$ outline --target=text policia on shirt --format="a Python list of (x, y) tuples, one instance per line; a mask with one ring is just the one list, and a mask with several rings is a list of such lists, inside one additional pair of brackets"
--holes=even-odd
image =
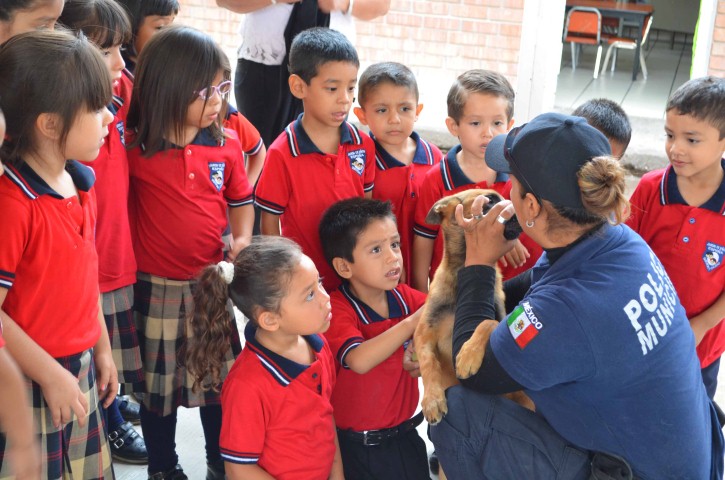
[(624, 306), (624, 310), (628, 317), (636, 333), (644, 355), (653, 350), (659, 343), (659, 339), (665, 336), (674, 316), (674, 311), (677, 301), (675, 290), (662, 265), (653, 252), (650, 251), (650, 260), (651, 271), (647, 273), (647, 281), (640, 286), (637, 298), (633, 298)]

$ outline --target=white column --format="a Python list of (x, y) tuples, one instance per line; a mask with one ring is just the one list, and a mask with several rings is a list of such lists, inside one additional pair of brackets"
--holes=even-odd
[(562, 51), (562, 33), (565, 14), (565, 0), (525, 0), (524, 8), (516, 90), (515, 114), (516, 124), (522, 124), (539, 114), (553, 109)]
[(697, 30), (696, 45), (691, 72), (691, 78), (697, 78), (707, 75), (710, 61), (710, 55), (712, 46), (714, 27), (717, 14), (718, 0), (702, 0), (700, 7), (699, 17)]

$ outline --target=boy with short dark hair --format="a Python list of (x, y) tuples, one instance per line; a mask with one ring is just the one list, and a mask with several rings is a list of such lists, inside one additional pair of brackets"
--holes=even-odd
[(597, 99), (590, 99), (575, 109), (572, 115), (585, 118), (589, 124), (604, 134), (609, 141), (613, 156), (618, 159), (621, 159), (626, 150), (631, 138), (631, 126), (627, 115), (619, 104), (609, 99), (603, 98)]
[(411, 285), (411, 261), (415, 207), (420, 194), (420, 187), (427, 172), (441, 161), (442, 153), (436, 146), (422, 139), (413, 129), (423, 106), (419, 101), (418, 85), (412, 71), (402, 64), (394, 62), (382, 62), (369, 66), (360, 77), (358, 99), (360, 106), (353, 109), (362, 124), (368, 126), (376, 148), (376, 171), (373, 198), (390, 201), (397, 220), (400, 235), (404, 269), (402, 281)]
[[(513, 125), (514, 91), (507, 79), (499, 73), (486, 70), (470, 70), (460, 75), (450, 88), (447, 99), (449, 115), (446, 122), (449, 132), (460, 140), (460, 144), (449, 151), (438, 167), (429, 171), (421, 187), (415, 214), (412, 265), (413, 280), (412, 287), (427, 293), (429, 279), (432, 279), (442, 258), (443, 244), (438, 225), (426, 224), (425, 219), (429, 210), (436, 201), (445, 196), (474, 188), (494, 189), (507, 199), (510, 195), (511, 184), (507, 174), (495, 171), (486, 164), (485, 157), (486, 148), (491, 139), (500, 134), (507, 133)], [(523, 234), (513, 249), (502, 260), (504, 278), (509, 278), (532, 266), (541, 253), (541, 248)]]
[(685, 309), (694, 333), (704, 381), (708, 395), (712, 400), (716, 390), (720, 358), (725, 349), (725, 328), (722, 320), (725, 316), (725, 268), (722, 263), (725, 252), (725, 159), (725, 79), (709, 76), (688, 81), (674, 92), (667, 103), (665, 123), (666, 140), (665, 147), (670, 165), (666, 168), (650, 172), (643, 176), (631, 198), (632, 215), (627, 223), (643, 237), (663, 264)]
[(342, 285), (330, 295), (332, 318), (330, 327), (325, 334), (338, 365), (337, 378), (331, 400), (333, 406), (345, 476), (349, 480), (361, 479), (398, 480), (405, 478), (425, 479), (429, 477), (425, 444), (416, 431), (416, 426), (422, 422), (422, 413), (414, 416), (419, 396), (417, 379), (410, 376), (402, 367), (404, 348), (412, 336), (420, 315), (418, 311), (425, 301), (425, 295), (399, 282), (402, 269), (400, 238), (390, 203), (372, 199), (352, 198), (336, 203), (325, 212), (319, 227), (325, 258), (343, 280)]
[(312, 28), (301, 33), (295, 38), (290, 49), (289, 82), (291, 93), (303, 103), (304, 111), (270, 146), (255, 192), (255, 202), (261, 209), (261, 233), (269, 235), (282, 235), (296, 241), (317, 266), (326, 289), (331, 292), (340, 282), (323, 255), (318, 232), (318, 225), (325, 209), (335, 202), (350, 197), (371, 197), (375, 172), (374, 160), (374, 144), (368, 136), (346, 121), (354, 97), (359, 61), (354, 47), (341, 33), (325, 28)]

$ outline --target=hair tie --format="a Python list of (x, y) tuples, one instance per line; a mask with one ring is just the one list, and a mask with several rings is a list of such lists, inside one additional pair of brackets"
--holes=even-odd
[(218, 268), (221, 276), (224, 280), (227, 285), (231, 284), (234, 278), (234, 264), (223, 260), (217, 263)]

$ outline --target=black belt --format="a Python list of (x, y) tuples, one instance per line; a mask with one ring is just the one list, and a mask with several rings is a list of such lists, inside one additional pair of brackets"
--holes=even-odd
[(412, 430), (422, 423), (424, 417), (421, 411), (410, 419), (394, 427), (377, 430), (368, 430), (360, 432), (351, 430), (337, 430), (339, 436), (343, 437), (366, 446), (376, 446), (381, 444), (385, 441)]

